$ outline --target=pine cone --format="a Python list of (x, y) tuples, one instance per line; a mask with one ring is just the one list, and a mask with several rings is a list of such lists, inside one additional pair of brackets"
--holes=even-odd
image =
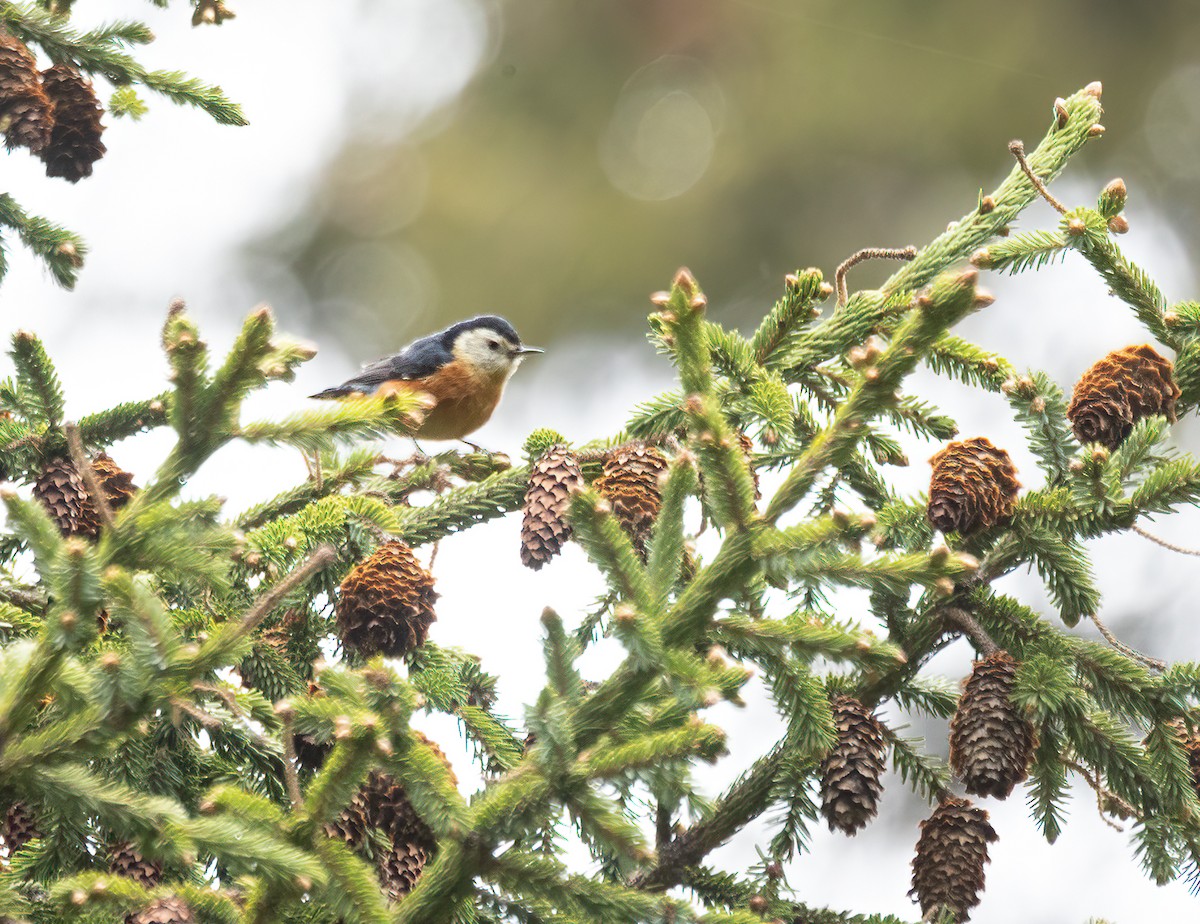
[(998, 839), (988, 820), (988, 813), (964, 799), (951, 797), (942, 802), (927, 820), (920, 822), (920, 834), (913, 863), (913, 887), (909, 894), (917, 897), (926, 918), (941, 911), (950, 911), (959, 923), (969, 921), (969, 911), (979, 903), (979, 894), (984, 888), (984, 865), (989, 861), (988, 844)]
[(33, 153), (38, 153), (50, 140), (53, 127), (53, 112), (51, 103), (44, 90), (34, 57), (24, 43), (0, 30), (0, 130), (4, 131), (6, 146), (10, 150), (18, 146), (26, 147)]
[(667, 470), (667, 460), (657, 448), (638, 445), (627, 445), (609, 452), (604, 462), (602, 474), (595, 482), (595, 486), (612, 505), (615, 514), (639, 550), (643, 550), (661, 506), (661, 491), (660, 480)]
[(360, 789), (334, 821), (328, 823), (323, 827), (328, 837), (339, 840), (354, 847), (360, 846), (365, 842), (367, 831), (371, 826), (364, 789)]
[(180, 899), (175, 897), (164, 897), (156, 900), (141, 911), (127, 915), (125, 919), (125, 924), (195, 924), (195, 918), (192, 911), (188, 905)]
[(432, 831), (419, 816), (411, 804), (402, 785), (385, 773), (373, 770), (364, 786), (364, 801), (371, 825), (384, 833), (393, 844), (415, 844), (432, 851), (437, 845)]
[(5, 815), (3, 833), (3, 839), (10, 857), (21, 850), (27, 843), (42, 836), (33, 813), (27, 804), (18, 800), (10, 805)]
[(1111, 352), (1088, 369), (1076, 385), (1067, 412), (1076, 438), (1082, 443), (1097, 443), (1114, 450), (1128, 435), (1136, 422), (1148, 416), (1162, 415), (1172, 422), (1176, 421), (1175, 404), (1181, 393), (1173, 378), (1173, 364), (1147, 343)]
[(571, 533), (571, 527), (564, 517), (571, 495), (583, 485), (582, 473), (576, 456), (564, 446), (556, 445), (547, 449), (533, 465), (523, 507), (521, 559), (526, 567), (538, 570), (559, 552)]
[(107, 147), (99, 140), (104, 128), (100, 121), (103, 111), (90, 82), (69, 66), (58, 64), (42, 72), (43, 88), (53, 104), (54, 124), (49, 142), (38, 153), (46, 165), (47, 176), (64, 178), (73, 183), (92, 174), (93, 164), (104, 155)]
[(1036, 739), (1033, 727), (1011, 700), (1017, 664), (1007, 652), (999, 651), (975, 663), (950, 724), (950, 763), (955, 773), (963, 782), (968, 793), (1002, 799), (1010, 795), (1015, 785), (1026, 778)]
[(821, 763), (822, 812), (831, 830), (838, 829), (852, 836), (877, 814), (879, 797), (882, 792), (881, 776), (885, 768), (885, 747), (882, 727), (874, 715), (860, 701), (848, 696), (837, 696), (832, 703), (834, 725), (837, 732), (837, 741)]
[(363, 655), (381, 653), (390, 656), (400, 656), (422, 645), (435, 618), (433, 604), (437, 597), (432, 576), (422, 567), (409, 547), (400, 541), (391, 541), (381, 546), (372, 556), (352, 569), (341, 584), (336, 610), (337, 630), (344, 646)]
[(48, 462), (34, 485), (33, 492), (56, 522), (64, 536), (81, 536), (94, 539), (100, 531), (100, 519), (87, 491), (85, 483), (72, 462), (64, 457)]
[[(1167, 724), (1174, 733), (1179, 743), (1187, 755), (1193, 788), (1200, 799), (1200, 732), (1190, 731), (1182, 718), (1170, 719)], [(1144, 739), (1143, 745), (1147, 744)]]
[(382, 886), (391, 901), (397, 901), (411, 891), (430, 857), (429, 851), (420, 845), (411, 843), (394, 844), (391, 849), (380, 856), (377, 866), (378, 875)]
[(119, 842), (109, 847), (110, 863), (110, 872), (129, 878), (147, 888), (152, 888), (158, 885), (161, 880), (163, 869), (161, 862), (146, 859), (132, 842)]
[(992, 445), (987, 438), (978, 437), (950, 443), (931, 458), (932, 472), (927, 513), (931, 525), (943, 532), (955, 531), (965, 534), (1004, 523), (1011, 517), (1020, 485), (1016, 478), (1016, 471), (1007, 452)]
[(134, 475), (122, 469), (105, 452), (98, 452), (91, 461), (92, 467), (109, 506), (114, 512), (126, 506), (138, 489), (132, 482)]

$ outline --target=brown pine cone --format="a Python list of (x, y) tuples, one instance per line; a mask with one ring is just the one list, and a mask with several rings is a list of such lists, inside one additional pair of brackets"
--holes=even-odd
[(643, 550), (661, 506), (661, 480), (668, 468), (666, 458), (657, 448), (634, 444), (630, 444), (610, 451), (605, 460), (601, 476), (595, 480), (595, 487), (612, 505), (614, 513), (632, 539), (639, 551)]
[(1112, 450), (1121, 444), (1138, 421), (1148, 416), (1162, 415), (1172, 422), (1176, 421), (1175, 404), (1181, 393), (1173, 378), (1173, 364), (1147, 343), (1111, 352), (1088, 369), (1076, 385), (1067, 412), (1076, 438), (1082, 443), (1098, 443)]
[(188, 905), (180, 899), (175, 897), (164, 897), (156, 900), (141, 911), (127, 915), (125, 919), (125, 924), (195, 924), (195, 918), (192, 911)]
[(27, 843), (42, 836), (31, 808), (24, 802), (18, 801), (11, 804), (5, 814), (3, 832), (3, 841), (6, 846), (10, 857), (22, 849)]
[(417, 813), (408, 799), (403, 786), (390, 776), (378, 771), (373, 771), (364, 785), (364, 800), (372, 826), (384, 833), (393, 844), (415, 844), (432, 851), (436, 845), (433, 832)]
[(379, 547), (372, 556), (352, 569), (341, 584), (336, 610), (337, 630), (344, 646), (365, 656), (381, 653), (390, 656), (401, 656), (424, 644), (431, 623), (436, 619), (433, 606), (437, 596), (432, 575), (422, 567), (409, 547), (400, 541), (390, 541)]
[(430, 852), (423, 846), (413, 843), (398, 843), (381, 855), (377, 863), (377, 869), (380, 882), (390, 901), (397, 901), (409, 893), (416, 883), (430, 857)]
[(885, 768), (885, 745), (882, 727), (874, 715), (858, 700), (848, 696), (837, 696), (832, 703), (834, 725), (837, 732), (837, 741), (823, 760), (821, 766), (822, 813), (827, 820), (830, 830), (839, 829), (852, 837), (877, 814), (879, 798), (883, 789), (881, 777)]
[(913, 887), (909, 894), (916, 897), (926, 918), (948, 910), (960, 924), (969, 920), (969, 911), (979, 903), (985, 880), (984, 865), (989, 861), (988, 844), (997, 840), (997, 834), (988, 821), (988, 813), (964, 799), (950, 797), (941, 803), (929, 818), (920, 823), (920, 834), (913, 863)]
[(93, 164), (104, 155), (106, 148), (100, 138), (105, 127), (100, 123), (103, 111), (90, 82), (68, 65), (58, 64), (42, 73), (43, 88), (53, 104), (54, 124), (49, 142), (37, 153), (46, 165), (46, 176), (64, 178), (73, 183), (92, 174)]
[(48, 462), (34, 484), (33, 492), (57, 524), (63, 536), (81, 536), (94, 539), (100, 532), (100, 519), (81, 476), (72, 462), (65, 457)]
[(521, 539), (521, 560), (526, 567), (537, 570), (557, 554), (571, 534), (571, 528), (565, 517), (571, 495), (584, 485), (583, 478), (579, 463), (574, 453), (564, 446), (556, 445), (548, 448), (532, 466), (529, 484), (524, 500)]
[(975, 663), (950, 724), (950, 764), (955, 773), (963, 782), (968, 793), (1002, 799), (1010, 795), (1015, 785), (1026, 778), (1036, 742), (1033, 726), (1011, 700), (1018, 665), (1007, 652), (998, 651)]
[(361, 846), (365, 842), (368, 830), (371, 826), (371, 821), (367, 806), (364, 787), (358, 791), (335, 820), (324, 825), (324, 829), (327, 836), (345, 843), (353, 847)]
[(105, 452), (98, 452), (91, 461), (93, 470), (109, 506), (114, 512), (126, 506), (138, 489), (133, 483), (133, 475), (122, 469)]
[(110, 864), (110, 872), (129, 878), (147, 888), (152, 888), (158, 885), (161, 880), (163, 869), (161, 862), (149, 860), (130, 842), (119, 842), (109, 846)]
[(931, 458), (932, 472), (927, 513), (930, 522), (938, 531), (965, 534), (1007, 522), (1014, 510), (1019, 487), (1014, 466), (1007, 452), (992, 445), (987, 438), (978, 437), (950, 443)]
[(34, 57), (22, 42), (0, 30), (0, 129), (4, 132), (6, 145), (9, 150), (19, 146), (27, 147), (33, 154), (41, 151), (50, 140), (53, 127), (53, 112), (51, 103), (44, 90)]

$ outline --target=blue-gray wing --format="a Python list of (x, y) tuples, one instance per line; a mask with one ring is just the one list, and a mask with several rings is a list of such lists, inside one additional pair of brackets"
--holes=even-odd
[(370, 394), (387, 381), (420, 379), (432, 374), (453, 359), (453, 354), (446, 347), (438, 334), (415, 341), (398, 353), (381, 359), (369, 364), (356, 376), (339, 386), (321, 391), (312, 398), (336, 398), (356, 393)]

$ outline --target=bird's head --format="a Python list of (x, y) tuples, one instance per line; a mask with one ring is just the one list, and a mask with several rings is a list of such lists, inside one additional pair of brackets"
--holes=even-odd
[(488, 375), (505, 376), (511, 374), (525, 355), (544, 352), (540, 349), (523, 345), (514, 327), (506, 319), (496, 316), (481, 316), (457, 323), (447, 329), (443, 335), (449, 348), (456, 358), (478, 371)]

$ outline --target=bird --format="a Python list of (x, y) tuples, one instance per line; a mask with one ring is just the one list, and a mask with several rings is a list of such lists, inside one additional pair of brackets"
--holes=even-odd
[(398, 352), (366, 365), (359, 374), (337, 386), (325, 389), (311, 396), (316, 399), (335, 399), (367, 395), (387, 395), (408, 392), (426, 393), (434, 403), (412, 435), (433, 440), (459, 440), (478, 452), (482, 449), (464, 438), (488, 421), (499, 402), (508, 379), (527, 355), (543, 353), (542, 349), (524, 345), (510, 321), (495, 315), (483, 315), (460, 321), (439, 332), (414, 341)]

